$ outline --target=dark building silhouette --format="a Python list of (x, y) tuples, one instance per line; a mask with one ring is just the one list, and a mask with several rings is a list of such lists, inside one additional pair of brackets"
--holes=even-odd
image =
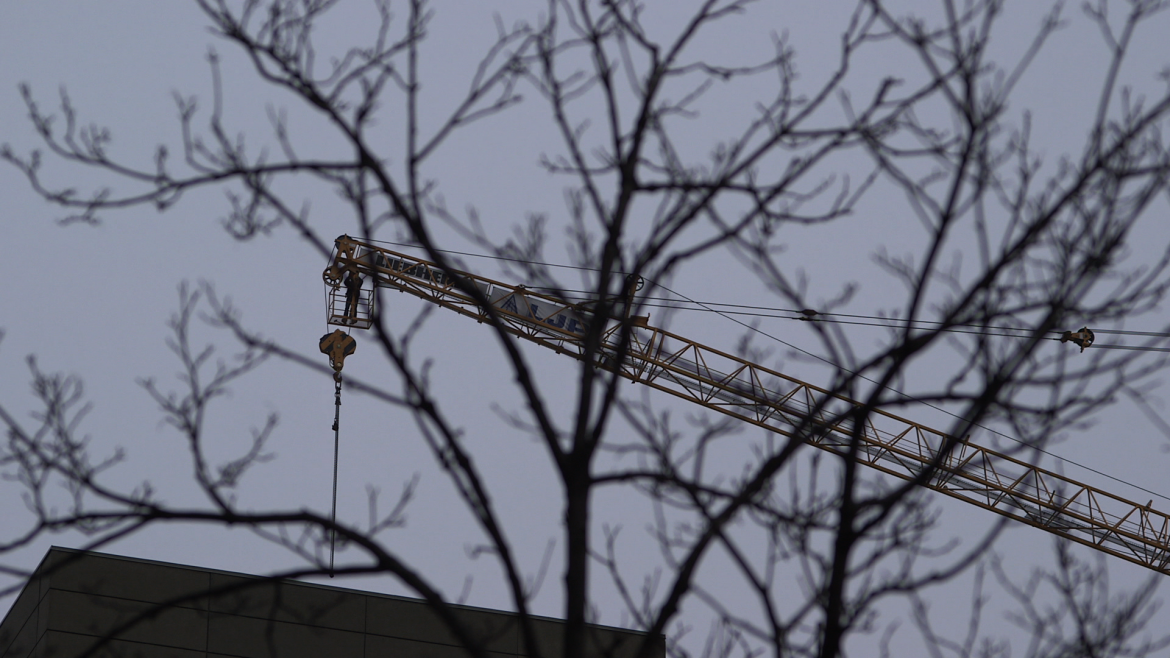
[[(463, 658), (468, 655), (433, 611), (421, 600), (293, 581), (281, 581), (209, 569), (52, 547), (0, 624), (0, 658), (74, 658), (102, 643), (92, 655), (107, 658)], [(523, 645), (515, 614), (457, 605), (456, 613), (477, 635), (477, 639), (493, 658), (524, 657), (531, 655)], [(629, 630), (591, 626), (589, 656), (627, 658), (634, 656), (644, 636)], [(538, 617), (534, 619), (540, 655), (551, 658), (561, 655), (562, 622)], [(665, 656), (663, 637), (658, 637), (655, 650), (656, 656)]]

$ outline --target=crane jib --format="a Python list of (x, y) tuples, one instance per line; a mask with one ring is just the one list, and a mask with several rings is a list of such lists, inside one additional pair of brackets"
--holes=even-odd
[[(583, 336), (588, 326), (588, 320), (570, 304), (559, 304), (548, 299), (534, 299), (521, 289), (510, 288), (497, 284), (483, 284), (476, 282), (494, 307), (512, 314), (522, 320), (533, 320), (561, 332)], [(446, 288), (453, 286), (455, 277), (425, 262), (411, 262), (376, 252), (372, 252), (375, 267), (392, 272), (396, 275), (417, 279), (434, 286)], [(379, 285), (394, 285), (389, 282), (379, 281)], [(539, 329), (544, 327), (532, 325)]]
[[(900, 479), (912, 481), (955, 498), (1163, 573), (1170, 576), (1170, 515), (1141, 504), (1073, 480), (1008, 454), (981, 447), (966, 437), (961, 440), (877, 408), (869, 409), (862, 424), (847, 422), (858, 402), (800, 381), (782, 373), (647, 324), (617, 325), (607, 330), (596, 352), (586, 354), (582, 338), (596, 319), (592, 302), (573, 304), (548, 294), (454, 270), (444, 270), (431, 263), (342, 236), (338, 239), (336, 259), (323, 275), (339, 300), (345, 271), (357, 271), (373, 277), (376, 286), (392, 287), (483, 322), (490, 320), (488, 310), (494, 308), (508, 333), (616, 372), (631, 380), (842, 456), (851, 448), (858, 462)], [(330, 302), (330, 323), (354, 326), (354, 318), (337, 310), (337, 300)], [(606, 315), (616, 320), (628, 316), (620, 296)], [(630, 325), (624, 349), (614, 339), (615, 331)], [(473, 285), (482, 295), (472, 295), (467, 285)]]

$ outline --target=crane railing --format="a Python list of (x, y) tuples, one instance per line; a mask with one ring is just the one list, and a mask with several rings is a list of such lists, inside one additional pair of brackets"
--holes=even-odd
[(631, 327), (624, 355), (617, 344), (621, 323), (609, 328), (598, 351), (586, 355), (583, 338), (593, 318), (588, 304), (570, 304), (557, 297), (463, 272), (445, 271), (429, 262), (343, 236), (338, 241), (334, 259), (324, 276), (335, 291), (347, 270), (373, 278), (376, 286), (394, 288), (482, 322), (490, 320), (490, 315), (467, 290), (478, 287), (508, 332), (708, 408), (842, 456), (848, 454), (875, 469), (1166, 574), (1170, 574), (1170, 515), (1030, 464), (1018, 458), (973, 444), (879, 409), (869, 409), (860, 428), (853, 420), (858, 402), (738, 357), (640, 322)]

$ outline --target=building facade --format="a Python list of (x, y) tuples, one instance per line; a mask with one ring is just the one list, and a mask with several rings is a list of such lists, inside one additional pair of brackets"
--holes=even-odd
[[(55, 547), (49, 551), (0, 625), (0, 658), (72, 658), (88, 654), (108, 658), (464, 658), (470, 655), (428, 605), (420, 600), (294, 581), (281, 580)], [(551, 658), (561, 655), (562, 622), (553, 619), (533, 618), (538, 652), (525, 650), (516, 614), (456, 605), (454, 611), (491, 658), (516, 658), (536, 655)], [(603, 658), (634, 658), (645, 635), (616, 628), (590, 626), (588, 655)], [(654, 656), (664, 656), (664, 639), (658, 636), (652, 644)]]

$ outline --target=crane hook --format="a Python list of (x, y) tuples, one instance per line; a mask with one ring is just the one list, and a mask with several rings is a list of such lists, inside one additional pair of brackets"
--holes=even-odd
[(342, 370), (345, 357), (355, 352), (356, 348), (356, 340), (339, 329), (321, 337), (319, 345), (320, 351), (329, 357), (330, 364), (334, 371), (334, 380), (340, 383)]

